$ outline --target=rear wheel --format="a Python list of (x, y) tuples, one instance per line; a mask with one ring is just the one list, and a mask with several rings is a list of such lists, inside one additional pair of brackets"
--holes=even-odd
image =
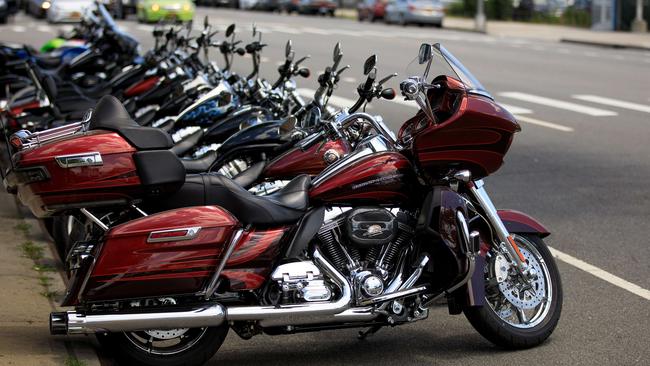
[(119, 360), (120, 364), (131, 365), (164, 366), (189, 365), (204, 365), (217, 351), (226, 338), (229, 328), (227, 324), (217, 327), (173, 329), (169, 330), (153, 330), (134, 332), (112, 333), (98, 334), (97, 337), (100, 343), (110, 351)]
[(530, 282), (530, 288), (522, 285), (504, 257), (499, 254), (492, 252), (488, 255), (485, 274), (486, 286), (486, 305), (482, 307), (472, 307), (464, 310), (466, 316), (472, 325), (480, 334), (493, 343), (504, 348), (515, 349), (529, 348), (540, 344), (548, 338), (555, 328), (560, 318), (563, 296), (559, 272), (554, 260), (546, 244), (538, 236), (516, 235), (514, 237), (528, 265), (534, 272), (534, 277)]

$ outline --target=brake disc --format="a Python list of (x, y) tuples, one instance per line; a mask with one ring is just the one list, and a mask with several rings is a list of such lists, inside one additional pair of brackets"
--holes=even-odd
[(524, 287), (522, 283), (514, 276), (509, 274), (511, 264), (501, 255), (497, 255), (494, 265), (494, 270), (500, 292), (514, 306), (521, 309), (532, 309), (538, 306), (544, 300), (546, 291), (546, 287), (543, 269), (537, 258), (529, 251), (525, 248), (521, 247), (519, 248), (526, 261), (532, 273), (537, 273), (536, 277), (530, 279), (530, 288)]
[(159, 339), (167, 340), (176, 338), (181, 336), (187, 332), (190, 328), (176, 328), (178, 329), (160, 330), (148, 330), (144, 332), (152, 337)]

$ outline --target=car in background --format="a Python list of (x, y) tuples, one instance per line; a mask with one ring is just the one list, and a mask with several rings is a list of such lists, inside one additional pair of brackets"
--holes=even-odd
[(334, 16), (335, 12), (337, 8), (338, 4), (335, 0), (301, 0), (298, 4), (297, 11), (300, 14), (318, 14)]
[(372, 22), (376, 20), (384, 18), (386, 3), (387, 5), (387, 0), (364, 0), (359, 3), (357, 7), (358, 15), (358, 20), (361, 21), (368, 20)]
[(93, 6), (94, 2), (93, 0), (49, 0), (51, 1), (49, 9), (47, 11), (47, 19), (49, 23), (72, 22), (79, 22), (81, 19), (85, 9)]
[(418, 25), (430, 24), (441, 28), (444, 18), (444, 8), (440, 0), (391, 0), (386, 4), (384, 19), (386, 23), (394, 23), (402, 25), (413, 24), (420, 24)]
[[(281, 9), (279, 0), (258, 0), (248, 9), (260, 10), (265, 11), (269, 11), (273, 12)], [(240, 8), (244, 9), (245, 8), (241, 1), (240, 2)]]
[(290, 14), (291, 13), (298, 12), (298, 8), (299, 6), (300, 0), (279, 0), (278, 2), (280, 11), (284, 11)]
[(191, 0), (140, 0), (137, 5), (137, 19), (141, 22), (157, 22), (161, 21), (182, 22), (188, 22), (194, 18), (195, 6)]
[(26, 7), (26, 13), (30, 14), (38, 18), (45, 18), (47, 12), (51, 5), (50, 0), (28, 0)]
[(6, 0), (0, 0), (0, 24), (5, 24), (10, 14), (8, 4)]

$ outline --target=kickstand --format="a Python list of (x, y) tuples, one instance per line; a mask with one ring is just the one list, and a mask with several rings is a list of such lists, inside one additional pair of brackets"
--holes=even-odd
[(364, 331), (359, 331), (358, 338), (359, 340), (363, 340), (367, 338), (368, 336), (373, 334), (375, 333), (382, 328), (382, 325), (375, 325), (369, 328)]

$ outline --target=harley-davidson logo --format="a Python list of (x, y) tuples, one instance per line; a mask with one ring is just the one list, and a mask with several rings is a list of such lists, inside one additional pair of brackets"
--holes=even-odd
[(402, 174), (392, 174), (394, 175), (390, 175), (373, 179), (362, 183), (357, 184), (353, 184), (351, 187), (353, 190), (375, 184), (386, 183), (392, 181), (400, 180), (404, 175)]

